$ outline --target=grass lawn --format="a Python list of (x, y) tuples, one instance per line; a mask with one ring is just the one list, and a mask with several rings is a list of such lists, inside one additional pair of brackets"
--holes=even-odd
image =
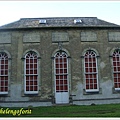
[(120, 104), (106, 104), (102, 105), (83, 105), (77, 106), (77, 105), (61, 106), (57, 106), (41, 107), (34, 107), (30, 108), (29, 107), (29, 111), (31, 108), (31, 114), (28, 114), (23, 111), (27, 110), (28, 110), (28, 109), (28, 108), (22, 108), (23, 114), (22, 113), (18, 116), (18, 114), (14, 115), (12, 113), (10, 114), (3, 114), (2, 112), (7, 109), (8, 110), (14, 110), (14, 112), (21, 109), (21, 108), (9, 108), (1, 107), (0, 110), (0, 117), (59, 117), (59, 118), (62, 117), (120, 117)]

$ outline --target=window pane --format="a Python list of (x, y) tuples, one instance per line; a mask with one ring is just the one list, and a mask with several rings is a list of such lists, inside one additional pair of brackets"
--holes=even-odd
[(89, 84), (89, 79), (86, 79), (86, 84)]
[(112, 58), (113, 62), (113, 72), (117, 72), (115, 73), (113, 73), (114, 81), (114, 87), (116, 88), (120, 88), (120, 72), (119, 74), (120, 70), (120, 51), (119, 53), (120, 50), (118, 49), (116, 49), (113, 53), (113, 60)]
[(34, 81), (34, 85), (38, 86), (37, 85), (37, 81)]
[(37, 63), (37, 59), (34, 59), (34, 63)]
[(67, 68), (68, 70), (67, 66), (68, 62), (67, 64), (67, 56), (65, 52), (58, 52), (55, 56), (55, 62), (54, 60), (55, 64), (55, 68), (54, 68), (56, 72), (55, 74), (56, 82), (56, 92), (62, 92), (66, 91), (68, 85), (67, 84)]
[(56, 86), (56, 90), (59, 90), (59, 86)]
[(34, 86), (34, 91), (37, 91), (37, 86)]
[(97, 60), (95, 52), (91, 50), (88, 50), (85, 54), (84, 61), (85, 73), (86, 85), (86, 89), (90, 89), (88, 90), (92, 89), (90, 90), (97, 89), (98, 89), (97, 86), (98, 82), (97, 81), (97, 74), (94, 73), (97, 73), (97, 65), (96, 67)]
[(67, 79), (67, 75), (64, 75), (64, 79), (68, 80)]
[(30, 63), (33, 63), (33, 59), (30, 59)]
[(6, 53), (2, 52), (0, 54), (0, 92), (7, 92), (8, 90), (8, 55)]
[(4, 65), (1, 65), (1, 69), (4, 69)]
[(59, 74), (59, 69), (56, 69), (56, 74)]
[(63, 85), (63, 80), (60, 80), (60, 84)]
[(94, 89), (97, 89), (97, 84), (94, 84)]
[(66, 84), (64, 87), (65, 92), (66, 91), (68, 90), (68, 86)]
[(31, 51), (27, 53), (26, 56), (25, 65), (26, 63), (26, 72), (27, 76), (25, 77), (26, 79), (25, 78), (26, 82), (26, 91), (30, 91), (29, 92), (31, 91), (32, 94), (32, 91), (37, 91), (38, 90), (37, 87), (38, 89), (38, 84), (37, 79), (38, 81), (37, 76), (37, 70), (38, 72), (37, 64), (38, 60), (37, 59), (37, 54), (35, 52)]
[(63, 68), (63, 64), (60, 64), (60, 68)]
[(64, 80), (64, 84), (67, 84), (67, 80)]
[(30, 91), (33, 91), (33, 86), (30, 86)]
[(59, 85), (59, 80), (56, 80), (56, 85)]
[(59, 64), (56, 64), (56, 68), (59, 68)]

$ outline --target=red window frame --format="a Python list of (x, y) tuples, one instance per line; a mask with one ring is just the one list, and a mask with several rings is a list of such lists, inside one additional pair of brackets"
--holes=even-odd
[(54, 62), (55, 66), (54, 69), (55, 67), (55, 78), (56, 92), (68, 92), (68, 61), (67, 54), (64, 52), (57, 52), (55, 56)]
[(9, 68), (8, 63), (8, 57), (7, 53), (3, 52), (1, 52), (0, 55), (0, 94), (7, 94), (8, 92), (8, 68), (9, 70), (8, 66)]
[(113, 68), (113, 72), (114, 86), (115, 90), (120, 90), (120, 49), (116, 49), (113, 53), (112, 60)]
[(85, 86), (86, 92), (95, 92), (99, 91), (98, 84), (98, 76), (97, 63), (97, 59), (96, 54), (93, 50), (90, 50), (86, 51), (86, 52), (84, 56), (84, 65), (85, 79)]
[(38, 93), (38, 58), (37, 54), (33, 51), (28, 52), (25, 56), (25, 93), (30, 94), (34, 94)]

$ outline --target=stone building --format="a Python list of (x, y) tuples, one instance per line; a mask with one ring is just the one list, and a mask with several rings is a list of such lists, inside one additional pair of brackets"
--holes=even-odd
[(120, 26), (118, 25), (101, 20), (95, 17), (60, 17), (56, 18), (24, 18), (17, 21), (0, 27), (0, 106), (8, 106), (6, 107), (18, 106), (20, 107), (32, 105), (33, 106), (49, 106), (57, 104), (67, 104), (84, 105), (99, 104), (120, 103)]

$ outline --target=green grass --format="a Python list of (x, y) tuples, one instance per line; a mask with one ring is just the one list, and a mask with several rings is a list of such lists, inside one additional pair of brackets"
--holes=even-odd
[[(33, 107), (31, 110), (31, 114), (21, 114), (20, 116), (16, 115), (14, 116), (11, 114), (7, 115), (9, 114), (0, 114), (0, 117), (63, 117), (61, 118), (66, 117), (120, 117), (120, 104), (106, 104), (102, 105), (85, 105), (87, 106), (83, 105), (77, 106), (78, 105), (62, 106), (57, 106), (41, 107)], [(22, 108), (8, 108), (11, 110), (19, 110)], [(23, 110), (28, 110), (28, 108), (23, 108)], [(3, 109), (5, 110), (6, 108), (4, 107)]]

